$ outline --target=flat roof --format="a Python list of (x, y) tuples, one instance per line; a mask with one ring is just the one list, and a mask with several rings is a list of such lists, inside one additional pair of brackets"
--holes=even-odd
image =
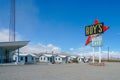
[(0, 42), (0, 48), (3, 48), (9, 50), (15, 50), (19, 48), (23, 47), (27, 45), (29, 41), (15, 41), (11, 42)]
[(60, 57), (65, 58), (67, 56), (61, 55), (57, 55)]
[[(32, 56), (36, 57), (37, 56), (32, 53), (21, 53), (18, 55), (22, 56)], [(15, 53), (17, 56), (18, 54), (19, 53)]]

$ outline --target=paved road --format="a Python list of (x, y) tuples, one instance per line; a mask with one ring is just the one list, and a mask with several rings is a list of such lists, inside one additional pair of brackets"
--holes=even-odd
[(82, 63), (78, 63), (80, 64), (47, 64), (31, 65), (15, 66), (0, 66), (0, 80), (120, 80), (120, 63), (106, 63), (106, 65), (104, 66), (94, 66)]

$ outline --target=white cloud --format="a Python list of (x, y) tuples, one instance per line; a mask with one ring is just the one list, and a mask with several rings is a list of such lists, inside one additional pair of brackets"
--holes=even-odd
[[(56, 52), (60, 52), (61, 50), (59, 47), (55, 46), (52, 44), (45, 45), (40, 43), (32, 45), (30, 45), (26, 46), (22, 48), (21, 49), (22, 52), (28, 52), (35, 53), (46, 52), (50, 52), (54, 51), (56, 54)], [(1, 35), (0, 42), (4, 42), (9, 41), (9, 30), (7, 29), (1, 29), (0, 32), (0, 37)], [(22, 37), (17, 33), (15, 34), (17, 35), (16, 40), (18, 41), (22, 40)]]
[[(109, 51), (109, 57), (112, 58), (120, 58), (120, 52), (116, 51)], [(108, 56), (108, 51), (102, 51), (102, 57), (107, 58)]]
[[(9, 41), (9, 29), (1, 29), (0, 32), (0, 38), (1, 36), (0, 41), (0, 42), (4, 42)], [(16, 38), (17, 42), (18, 40), (22, 40), (21, 36), (17, 33), (16, 34)]]
[(82, 53), (80, 52), (84, 53), (87, 53), (92, 51), (92, 47), (88, 46), (86, 46), (78, 48), (79, 52)]
[[(61, 50), (62, 49), (58, 47), (53, 45), (54, 44), (47, 44), (47, 45), (40, 43), (32, 45), (30, 45), (26, 46), (22, 48), (21, 49), (22, 52), (28, 52), (35, 53), (46, 52), (50, 52), (54, 51), (55, 53), (59, 53)], [(92, 55), (92, 47), (88, 46), (84, 46), (82, 47), (74, 49), (76, 48), (70, 48), (70, 50), (72, 53), (73, 54), (84, 55), (85, 56), (90, 55), (88, 56)], [(9, 40), (9, 30), (7, 29), (1, 29), (0, 31), (0, 35), (1, 39), (0, 37), (0, 42), (10, 41)], [(120, 52), (116, 51), (111, 51), (109, 52), (110, 58), (120, 58)], [(108, 54), (108, 51), (102, 51), (102, 52), (101, 56), (105, 58), (107, 58)], [(16, 40), (22, 40), (22, 38), (17, 32), (17, 35)], [(95, 53), (95, 57), (96, 55), (98, 57), (99, 52), (97, 50)]]
[(74, 49), (75, 48), (70, 48), (70, 51), (73, 51)]
[(61, 50), (62, 49), (58, 47), (53, 45), (53, 44), (44, 45), (44, 44), (39, 43), (34, 45), (29, 45), (22, 48), (21, 49), (22, 52), (26, 52), (35, 53), (48, 52), (48, 53), (53, 51), (55, 53), (59, 53)]
[[(76, 54), (80, 56), (92, 56), (93, 54), (93, 52), (92, 47), (88, 46), (82, 46), (84, 47), (77, 48), (70, 52), (73, 54)], [(109, 51), (109, 57), (112, 58), (120, 58), (120, 52), (118, 51)], [(101, 56), (103, 58), (107, 58), (108, 56), (108, 51), (102, 51)], [(99, 50), (95, 50), (94, 55), (95, 53), (95, 57), (98, 57), (99, 55)], [(96, 49), (96, 48), (95, 47), (95, 49)]]
[(74, 54), (86, 54), (92, 51), (92, 48), (88, 46), (84, 46), (82, 47), (74, 49), (76, 48), (70, 48), (71, 53)]
[[(109, 51), (109, 58), (120, 58), (120, 52), (114, 51)], [(107, 60), (108, 56), (108, 51), (102, 51), (101, 53), (101, 57), (104, 58), (106, 58)], [(83, 54), (81, 55), (87, 56), (92, 56), (93, 54), (92, 50), (91, 52), (85, 53), (87, 54)], [(94, 52), (95, 57), (99, 58), (97, 57), (99, 57), (99, 52), (97, 51)], [(78, 54), (80, 55), (82, 54)]]
[(1, 29), (0, 32), (0, 42), (9, 41), (9, 30), (7, 29)]

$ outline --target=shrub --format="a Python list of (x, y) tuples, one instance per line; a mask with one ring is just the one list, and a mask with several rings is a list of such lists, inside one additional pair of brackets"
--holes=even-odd
[(75, 58), (71, 61), (74, 63), (78, 63), (78, 62), (77, 58)]

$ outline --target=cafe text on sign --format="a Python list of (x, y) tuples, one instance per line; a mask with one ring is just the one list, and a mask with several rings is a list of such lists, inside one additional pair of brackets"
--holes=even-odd
[(94, 47), (102, 47), (103, 45), (102, 36), (98, 36), (91, 39), (91, 46)]

